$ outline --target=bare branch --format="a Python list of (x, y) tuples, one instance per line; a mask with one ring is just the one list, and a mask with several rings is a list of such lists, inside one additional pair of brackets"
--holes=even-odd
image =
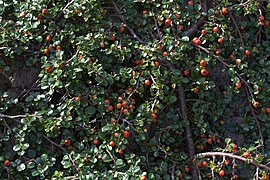
[[(195, 157), (197, 158), (201, 157), (218, 156), (223, 156), (228, 157), (244, 162), (248, 162), (248, 159), (241, 156), (236, 155), (231, 153), (215, 152), (204, 152), (206, 153), (201, 153), (196, 155)], [(253, 160), (252, 160), (249, 162), (255, 166), (259, 167), (266, 170), (270, 172), (270, 167), (267, 166), (262, 164), (257, 163)]]

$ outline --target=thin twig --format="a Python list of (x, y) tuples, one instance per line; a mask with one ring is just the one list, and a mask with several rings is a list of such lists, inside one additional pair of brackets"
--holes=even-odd
[(61, 146), (50, 139), (44, 135), (41, 136), (52, 144), (57, 147), (63, 151), (65, 151), (65, 149)]
[(161, 36), (161, 35), (158, 24), (157, 25), (157, 20), (155, 16), (153, 16), (156, 28), (160, 41), (162, 39)]
[(116, 162), (114, 158), (110, 152), (106, 149), (106, 151), (110, 156), (114, 163), (115, 165), (116, 163)]
[(240, 29), (239, 29), (237, 24), (232, 14), (233, 13), (230, 13), (230, 17), (232, 20), (234, 24), (236, 29), (237, 29), (240, 39), (241, 43), (240, 42), (241, 47), (244, 47), (244, 42)]
[(69, 6), (75, 1), (73, 0), (67, 4), (61, 11), (58, 15), (56, 19), (60, 17), (60, 16), (68, 7)]
[(113, 1), (113, 4), (115, 9), (118, 14), (119, 17), (127, 28), (131, 33), (139, 42), (144, 44), (144, 40), (143, 42), (139, 37), (134, 31), (127, 23), (123, 16), (122, 15), (120, 10), (116, 3)]

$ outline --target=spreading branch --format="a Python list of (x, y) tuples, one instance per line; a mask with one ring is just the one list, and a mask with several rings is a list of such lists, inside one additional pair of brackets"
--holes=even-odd
[[(248, 97), (251, 97), (252, 101), (254, 101), (253, 91), (252, 89), (246, 80), (238, 73), (236, 73), (237, 77), (244, 83), (245, 87)], [(249, 102), (249, 104), (251, 108), (252, 114), (254, 117), (259, 131), (259, 135), (261, 140), (264, 141), (263, 136), (261, 130), (259, 121), (254, 111), (252, 106), (252, 102)], [(215, 55), (212, 56), (214, 57), (221, 63), (228, 68), (230, 68), (230, 65), (225, 62), (219, 57)], [(202, 50), (208, 54), (211, 53), (207, 49), (201, 46), (193, 44), (195, 46)]]
[(231, 153), (215, 152), (204, 152), (206, 153), (201, 153), (196, 155), (195, 158), (206, 157), (211, 157), (216, 156), (227, 157), (238, 160), (244, 162), (249, 162), (253, 165), (260, 168), (264, 169), (270, 172), (270, 167), (267, 166), (259, 163), (255, 162), (255, 160), (251, 160), (251, 161), (248, 159), (241, 156), (236, 155)]

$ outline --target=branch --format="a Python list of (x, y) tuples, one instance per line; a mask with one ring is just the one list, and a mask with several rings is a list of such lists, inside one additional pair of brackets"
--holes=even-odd
[(115, 2), (113, 0), (113, 4), (115, 9), (118, 14), (119, 18), (120, 18), (127, 28), (131, 33), (140, 43), (144, 44), (146, 43), (139, 38), (139, 37), (134, 31), (127, 23), (122, 15), (120, 10)]
[[(42, 137), (48, 141), (52, 144), (57, 147), (63, 151), (65, 151), (65, 149), (61, 146), (50, 139), (44, 135), (42, 133)], [(39, 133), (38, 132), (38, 134), (39, 134)]]
[[(12, 119), (16, 120), (17, 123), (22, 124), (26, 124), (22, 122), (17, 120), (16, 119), (18, 118), (25, 118), (29, 116), (30, 117), (36, 117), (41, 118), (41, 116), (35, 115), (14, 115), (14, 116), (3, 114), (0, 113), (0, 118), (5, 118)], [(50, 139), (44, 135), (40, 133), (37, 134), (39, 134), (45, 139), (50, 142), (50, 143), (54, 145), (60, 149), (64, 151), (65, 149), (58, 144), (54, 142)]]
[[(203, 15), (189, 30), (184, 33), (185, 34), (189, 37), (193, 36), (200, 27), (204, 25), (205, 21), (209, 18), (208, 17), (206, 14), (205, 16)], [(205, 13), (207, 14), (208, 12), (207, 0), (203, 0), (202, 5), (203, 3), (203, 8)]]
[[(247, 91), (247, 96), (249, 97), (251, 96), (252, 101), (254, 101), (253, 92), (252, 88), (250, 86), (246, 80), (238, 73), (235, 74), (239, 77), (239, 78), (245, 85), (246, 93)], [(264, 142), (263, 136), (261, 131), (260, 124), (258, 120), (256, 115), (252, 106), (252, 102), (249, 102), (250, 107), (252, 112), (252, 114), (254, 117), (259, 131), (259, 135), (262, 141)], [(224, 65), (229, 68), (231, 66), (222, 60), (222, 59), (215, 55), (213, 55), (218, 61)], [(202, 50), (208, 54), (209, 54), (209, 51), (205, 48), (204, 47), (193, 44), (195, 46)], [(264, 148), (263, 151), (264, 153)]]
[[(188, 116), (186, 110), (186, 103), (185, 92), (183, 86), (179, 86), (176, 88), (176, 92), (177, 94), (179, 99), (180, 111), (182, 118), (184, 122), (188, 122)], [(185, 126), (185, 133), (187, 140), (189, 156), (192, 157), (196, 156), (195, 155), (195, 149), (194, 142), (192, 137), (192, 133), (190, 125), (189, 124)], [(173, 64), (165, 59), (159, 58), (159, 61), (167, 67), (168, 67), (170, 71), (172, 71), (176, 70), (176, 69)], [(198, 172), (195, 166), (192, 167), (193, 173), (193, 179), (198, 179), (199, 175), (198, 176)]]
[(0, 118), (16, 119), (19, 118), (25, 118), (29, 116), (30, 117), (36, 117), (41, 118), (41, 116), (35, 115), (14, 115), (14, 116), (3, 114), (0, 113)]
[(58, 19), (61, 15), (68, 7), (69, 6), (75, 1), (73, 0), (67, 4), (61, 11), (58, 15), (56, 19)]
[(232, 14), (230, 12), (230, 17), (232, 20), (234, 24), (236, 29), (237, 29), (240, 39), (241, 43), (241, 45), (240, 43), (241, 47), (244, 47), (244, 43), (242, 35), (240, 30), (239, 29), (237, 24)]
[[(204, 152), (206, 153), (201, 153), (196, 155), (195, 157), (197, 158), (201, 157), (218, 156), (223, 156), (232, 158), (243, 162), (247, 162), (248, 160), (249, 159), (236, 155), (235, 155), (231, 153), (215, 152)], [(259, 167), (266, 170), (270, 172), (270, 167), (267, 166), (262, 164), (257, 163), (253, 160), (249, 162), (255, 166)]]
[[(239, 77), (239, 78), (245, 85), (248, 89), (249, 94), (251, 95), (252, 99), (254, 99), (253, 95), (253, 91), (246, 80), (238, 73), (235, 74)], [(212, 56), (214, 57), (221, 63), (227, 67), (230, 68), (230, 65), (223, 61), (222, 59), (215, 55)], [(207, 49), (203, 47), (198, 45), (192, 44), (193, 45), (197, 47), (202, 50), (208, 54), (210, 53)]]

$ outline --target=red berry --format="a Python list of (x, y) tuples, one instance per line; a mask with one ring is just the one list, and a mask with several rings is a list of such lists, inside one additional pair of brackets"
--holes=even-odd
[(52, 68), (49, 66), (48, 65), (45, 69), (47, 73), (51, 73), (52, 72)]
[(67, 146), (69, 146), (71, 142), (71, 140), (64, 140), (64, 144)]
[(123, 107), (127, 107), (128, 106), (128, 102), (126, 101), (125, 100), (122, 104)]
[(185, 167), (185, 171), (187, 174), (190, 170), (190, 168), (189, 167)]
[(176, 26), (181, 30), (185, 29), (184, 28), (184, 27), (185, 26), (181, 25)]
[(239, 65), (241, 63), (241, 59), (236, 59), (235, 62), (235, 64)]
[(147, 86), (149, 86), (151, 83), (152, 82), (148, 79), (144, 81), (144, 84)]
[(218, 39), (218, 43), (220, 43), (220, 45), (223, 41), (223, 38), (222, 37)]
[(48, 14), (48, 9), (44, 8), (43, 10), (42, 8), (42, 14)]
[(207, 32), (204, 28), (201, 32), (204, 36)]
[(118, 102), (121, 102), (122, 101), (122, 97), (120, 95), (118, 98)]
[(245, 50), (245, 55), (249, 56), (251, 53), (249, 50)]
[(165, 23), (167, 27), (171, 25), (172, 22), (170, 18), (167, 18), (165, 21)]
[(219, 28), (218, 27), (214, 27), (213, 30), (213, 32), (217, 33), (219, 30)]
[(165, 50), (162, 54), (162, 56), (167, 56), (168, 54)]
[(153, 113), (152, 116), (155, 120), (157, 117), (157, 115)]
[(221, 51), (220, 50), (216, 50), (215, 54), (218, 55), (222, 54), (221, 53)]
[(160, 64), (158, 61), (155, 61), (154, 63), (157, 68)]
[(193, 91), (195, 93), (199, 93), (199, 89), (198, 88), (194, 88)]
[(8, 167), (10, 164), (10, 160), (5, 160), (4, 162), (4, 166)]
[(130, 136), (130, 132), (126, 130), (124, 132), (124, 138), (128, 138)]
[(209, 73), (208, 70), (204, 69), (201, 70), (201, 75), (204, 76), (208, 76)]
[(222, 169), (219, 173), (219, 174), (222, 178), (225, 174), (225, 171), (223, 170)]
[(200, 66), (203, 67), (205, 67), (207, 63), (203, 58), (200, 62)]
[(264, 16), (262, 14), (260, 17), (259, 15), (259, 20), (262, 21), (264, 21)]
[(122, 109), (122, 103), (117, 103), (116, 108), (117, 109), (119, 110)]
[(202, 145), (200, 145), (200, 150), (204, 150), (204, 146)]
[(206, 137), (205, 134), (201, 134), (200, 136), (201, 138), (205, 138)]
[(190, 0), (188, 3), (188, 5), (193, 6), (194, 4), (193, 0)]
[(241, 82), (237, 82), (236, 84), (236, 88), (239, 89), (240, 89), (242, 85)]
[(141, 175), (140, 180), (147, 180), (147, 177), (146, 176), (142, 176)]
[(248, 151), (244, 153), (243, 156), (243, 157), (248, 158), (250, 157), (250, 152)]
[(109, 144), (109, 146), (113, 147), (115, 144), (114, 140), (113, 142), (112, 140)]
[(123, 109), (123, 114), (128, 114), (129, 110), (127, 109)]
[(75, 97), (74, 100), (76, 101), (80, 101), (82, 99), (79, 97)]
[(111, 104), (108, 108), (109, 111), (112, 111), (113, 110), (113, 106)]
[(213, 140), (212, 142), (212, 138), (208, 138), (207, 140), (208, 144), (212, 144)]
[(48, 42), (50, 42), (52, 38), (52, 36), (48, 35), (50, 36), (47, 36), (45, 40)]
[(56, 50), (61, 50), (61, 46), (59, 44), (57, 47), (56, 45)]
[(187, 70), (188, 69), (184, 70), (184, 75), (187, 76), (189, 75), (189, 71)]
[(122, 25), (119, 30), (120, 30), (121, 33), (123, 33), (125, 29), (124, 25), (123, 27)]
[(204, 161), (203, 164), (204, 167), (208, 166), (208, 162)]
[(224, 15), (228, 13), (228, 8), (224, 8), (226, 7), (222, 8), (222, 14)]
[(22, 12), (20, 15), (21, 18), (24, 18), (27, 14), (27, 12)]
[(124, 154), (124, 150), (123, 149), (119, 149), (118, 153), (120, 154)]
[(266, 108), (266, 113), (269, 114), (270, 114), (270, 107)]

